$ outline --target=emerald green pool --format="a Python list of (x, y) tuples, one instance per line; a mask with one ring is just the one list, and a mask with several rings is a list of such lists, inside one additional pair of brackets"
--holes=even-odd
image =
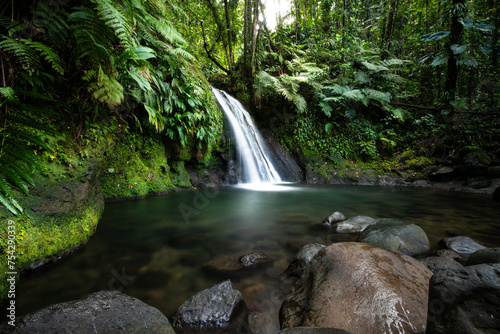
[[(91, 292), (108, 289), (117, 289), (156, 307), (169, 318), (185, 300), (198, 291), (230, 278), (242, 294), (250, 311), (266, 312), (272, 321), (262, 326), (277, 326), (277, 315), (283, 296), (290, 287), (279, 280), (279, 276), (286, 268), (300, 246), (314, 242), (326, 244), (343, 241), (356, 241), (357, 235), (335, 234), (317, 224), (334, 211), (341, 211), (345, 216), (366, 215), (376, 218), (389, 217), (403, 219), (417, 224), (426, 231), (434, 249), (441, 238), (458, 235), (467, 235), (489, 246), (500, 247), (500, 207), (490, 196), (450, 192), (423, 188), (355, 186), (315, 186), (291, 184), (271, 191), (256, 191), (235, 187), (186, 191), (134, 201), (108, 203), (95, 235), (84, 248), (46, 269), (22, 277), (17, 287), (16, 303), (18, 316), (54, 303), (83, 298)], [(204, 264), (215, 258), (228, 255), (238, 256), (259, 250), (273, 257), (273, 265), (238, 275), (218, 275), (205, 269)]]

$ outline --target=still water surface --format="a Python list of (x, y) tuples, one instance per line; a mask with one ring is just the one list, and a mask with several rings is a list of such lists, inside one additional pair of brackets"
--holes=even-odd
[[(18, 294), (16, 298), (17, 314), (21, 315), (54, 303), (83, 298), (90, 293), (108, 289), (117, 289), (156, 307), (169, 318), (184, 301), (198, 291), (230, 278), (237, 289), (241, 291), (249, 309), (258, 312), (267, 312), (273, 321), (272, 326), (277, 326), (277, 315), (284, 293), (290, 288), (279, 280), (279, 276), (286, 268), (300, 246), (313, 242), (326, 244), (342, 241), (356, 241), (357, 235), (334, 234), (316, 224), (334, 211), (341, 211), (345, 216), (366, 215), (376, 218), (389, 217), (403, 219), (419, 225), (428, 235), (434, 250), (441, 238), (458, 235), (468, 235), (491, 247), (500, 247), (500, 207), (490, 196), (450, 192), (420, 188), (388, 187), (284, 185), (286, 191), (255, 191), (234, 187), (179, 192), (135, 201), (108, 203), (95, 235), (83, 249), (47, 269), (22, 277), (17, 287)], [(204, 269), (204, 264), (217, 257), (243, 255), (253, 251), (261, 251), (273, 257), (272, 265), (236, 276), (228, 275), (216, 275)]]

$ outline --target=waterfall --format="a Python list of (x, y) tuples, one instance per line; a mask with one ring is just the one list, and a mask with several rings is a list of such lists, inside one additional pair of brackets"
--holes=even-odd
[(236, 148), (241, 160), (242, 170), (238, 178), (239, 182), (254, 184), (273, 183), (278, 183), (282, 182), (281, 178), (269, 158), (269, 155), (261, 137), (250, 115), (240, 102), (225, 92), (212, 87), (214, 94), (225, 114), (233, 132), (235, 139)]

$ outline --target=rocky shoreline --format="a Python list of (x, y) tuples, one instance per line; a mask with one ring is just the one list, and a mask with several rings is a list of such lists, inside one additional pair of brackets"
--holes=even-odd
[[(500, 248), (488, 248), (465, 236), (441, 239), (440, 248), (432, 250), (427, 235), (416, 225), (406, 221), (387, 218), (375, 219), (365, 216), (346, 217), (338, 211), (317, 224), (336, 233), (351, 233), (359, 235), (358, 242), (342, 242), (329, 245), (311, 244), (302, 247), (287, 269), (281, 274), (280, 279), (291, 287), (282, 304), (279, 315), (280, 329), (274, 327), (265, 312), (256, 314), (247, 308), (241, 293), (227, 280), (197, 293), (182, 304), (170, 320), (153, 307), (117, 291), (103, 291), (95, 293), (82, 300), (53, 305), (18, 319), (14, 333), (66, 332), (88, 333), (91, 329), (100, 333), (126, 332), (133, 333), (283, 333), (492, 333), (500, 331)], [(239, 256), (223, 265), (226, 271), (251, 270), (272, 260), (260, 251)], [(0, 332), (13, 329), (4, 324), (0, 326)], [(214, 264), (215, 269), (221, 264)]]

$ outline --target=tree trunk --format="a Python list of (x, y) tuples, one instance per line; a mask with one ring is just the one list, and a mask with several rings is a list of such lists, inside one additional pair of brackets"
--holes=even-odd
[(392, 43), (392, 38), (394, 22), (394, 18), (396, 14), (398, 5), (398, 1), (396, 0), (391, 0), (390, 3), (390, 7), (387, 19), (387, 25), (385, 29), (384, 30), (384, 35), (382, 43), (383, 43), (384, 48), (381, 56), (382, 60), (384, 60), (388, 58), (390, 51)]
[(458, 75), (457, 57), (450, 48), (451, 45), (460, 44), (461, 39), (464, 28), (459, 20), (464, 17), (466, 13), (465, 0), (452, 0), (452, 18), (449, 42), (447, 46), (449, 56), (448, 60), (446, 78), (444, 92), (444, 101), (448, 107), (448, 105), (455, 100)]
[(257, 28), (259, 12), (259, 4), (260, 0), (254, 0), (253, 16), (252, 31), (252, 44), (251, 65), (251, 76), (252, 82), (255, 72), (255, 61), (257, 42)]
[(243, 43), (244, 41), (243, 60), (244, 64), (243, 66), (246, 78), (247, 77), (248, 77), (250, 73), (249, 58), (249, 54), (250, 54), (249, 50), (250, 30), (251, 7), (251, 0), (245, 0), (244, 5), (244, 22)]
[(228, 62), (228, 68), (230, 69), (233, 67), (234, 63), (234, 57), (232, 45), (232, 34), (231, 23), (229, 13), (228, 3), (227, 0), (224, 0), (225, 15), (226, 23), (227, 40), (228, 44), (228, 55), (229, 53)]

